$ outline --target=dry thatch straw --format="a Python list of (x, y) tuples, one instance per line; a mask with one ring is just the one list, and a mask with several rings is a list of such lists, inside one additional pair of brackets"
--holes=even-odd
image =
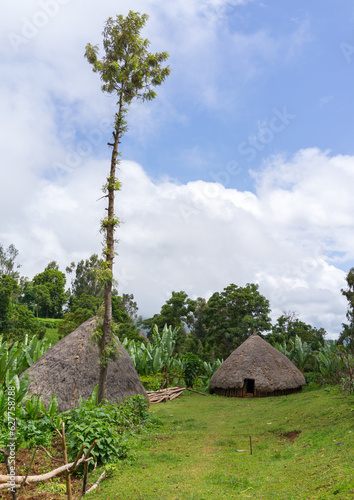
[[(61, 340), (43, 354), (43, 356), (28, 369), (30, 382), (28, 392), (32, 394), (41, 394), (44, 405), (48, 405), (51, 395), (56, 394), (60, 412), (68, 410), (78, 405), (78, 400), (80, 396), (85, 399), (91, 396), (94, 388), (98, 383), (99, 377), (99, 356), (98, 347), (92, 344), (91, 338), (95, 323), (95, 317), (85, 322), (70, 334)], [(110, 361), (108, 370), (107, 389), (107, 399), (112, 402), (119, 402), (128, 397), (138, 394), (142, 395), (148, 400), (146, 392), (142, 384), (131, 359), (118, 340), (119, 355), (117, 359)]]
[(244, 397), (253, 397), (276, 396), (301, 391), (302, 386), (306, 384), (305, 380), (302, 374), (289, 359), (268, 343), (256, 334), (253, 334), (229, 356), (213, 375), (210, 380), (210, 392), (225, 396)]

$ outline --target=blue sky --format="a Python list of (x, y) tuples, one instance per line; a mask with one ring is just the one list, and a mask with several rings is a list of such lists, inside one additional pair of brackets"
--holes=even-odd
[(354, 110), (353, 87), (354, 63), (354, 5), (348, 1), (179, 0), (103, 0), (99, 2), (79, 0), (21, 0), (3, 5), (0, 20), (0, 136), (1, 152), (0, 243), (6, 246), (12, 243), (19, 249), (23, 273), (30, 278), (55, 259), (63, 270), (69, 264), (101, 251), (99, 222), (104, 210), (100, 189), (108, 172), (110, 152), (106, 145), (110, 138), (114, 99), (101, 94), (99, 80), (83, 56), (86, 43), (102, 44), (102, 28), (107, 17), (135, 10), (150, 15), (144, 34), (151, 42), (151, 51), (168, 50), (172, 73), (152, 103), (133, 104), (128, 117), (129, 130), (123, 140), (120, 173), (124, 185), (117, 200), (117, 211), (124, 221), (118, 233), (119, 244), (115, 272), (120, 292), (133, 293), (143, 316), (157, 313), (173, 291), (184, 290), (192, 297), (208, 297), (231, 283), (258, 282), (261, 292), (270, 300), (274, 319), (284, 311), (296, 312), (302, 320), (326, 329), (334, 339), (340, 332), (348, 304), (339, 291), (345, 287), (345, 276), (354, 264), (354, 203), (352, 193), (354, 181)]
[[(183, 182), (200, 179), (210, 181), (210, 170), (216, 173), (223, 170), (229, 162), (238, 162), (242, 171), (242, 175), (232, 178), (230, 187), (255, 190), (253, 179), (249, 174), (249, 169), (258, 169), (270, 155), (285, 152), (290, 155), (303, 148), (317, 147), (323, 150), (329, 149), (334, 154), (353, 154), (354, 143), (351, 128), (354, 106), (352, 97), (353, 81), (353, 65), (347, 62), (341, 47), (343, 43), (354, 41), (353, 16), (353, 5), (349, 2), (341, 2), (340, 7), (332, 2), (251, 2), (241, 7), (230, 7), (219, 31), (218, 49), (211, 56), (211, 65), (214, 65), (213, 56), (219, 60), (218, 71), (211, 77), (216, 100), (209, 104), (201, 99), (195, 98), (195, 89), (183, 88), (183, 92), (179, 92), (179, 82), (184, 79), (180, 72), (173, 71), (170, 81), (165, 85), (170, 86), (175, 107), (186, 116), (186, 122), (170, 121), (160, 135), (134, 155), (131, 151), (132, 158), (138, 161), (145, 160), (145, 166), (153, 176), (166, 174)], [(265, 139), (266, 144), (261, 144), (256, 156), (251, 154), (240, 154), (239, 145), (250, 140), (251, 136), (258, 135), (260, 125), (271, 120), (274, 109), (281, 110), (285, 109), (294, 117), (283, 131), (275, 134), (273, 140)], [(236, 33), (240, 37), (253, 37), (268, 46), (268, 50), (255, 42), (249, 49), (249, 60), (238, 62), (237, 39), (233, 42)], [(134, 148), (135, 138), (128, 134), (126, 147)], [(173, 47), (170, 51), (172, 70), (174, 57)], [(202, 82), (196, 82), (196, 86), (204, 87)]]

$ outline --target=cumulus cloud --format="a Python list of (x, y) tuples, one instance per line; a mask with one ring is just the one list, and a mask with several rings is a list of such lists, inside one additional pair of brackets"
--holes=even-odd
[[(353, 232), (352, 199), (346, 196), (347, 185), (353, 183), (354, 157), (331, 156), (318, 150), (303, 150), (289, 161), (273, 158), (257, 176), (257, 194), (226, 188), (220, 184), (200, 181), (178, 184), (168, 180), (153, 181), (139, 164), (127, 161), (122, 162), (119, 173), (124, 187), (117, 197), (117, 210), (123, 220), (117, 235), (119, 240), (115, 271), (120, 292), (134, 293), (142, 314), (149, 316), (157, 312), (173, 290), (184, 290), (192, 297), (206, 297), (232, 283), (244, 285), (248, 282), (259, 282), (261, 292), (271, 301), (274, 319), (284, 311), (296, 311), (303, 320), (325, 328), (333, 335), (337, 335), (345, 318), (346, 303), (339, 290), (345, 285), (345, 273), (339, 268), (335, 252), (345, 252), (345, 259), (353, 259), (353, 247), (348, 239)], [(70, 262), (100, 251), (99, 219), (104, 214), (104, 201), (98, 201), (108, 162), (91, 160), (62, 178), (60, 182), (42, 181), (18, 212), (16, 234), (8, 233), (7, 242), (13, 242), (19, 249), (22, 262), (27, 273), (40, 272), (50, 260), (57, 259), (63, 270)]]
[[(86, 42), (101, 43), (102, 26), (108, 16), (126, 12), (131, 8), (151, 15), (146, 32), (154, 50), (169, 50), (174, 73), (149, 111), (138, 106), (132, 108), (129, 118), (131, 133), (137, 141), (147, 141), (151, 134), (158, 134), (167, 123), (189, 121), (185, 106), (182, 111), (175, 103), (187, 98), (197, 106), (219, 109), (238, 99), (237, 85), (230, 75), (243, 77), (243, 81), (258, 75), (263, 66), (259, 62), (280, 61), (283, 46), (289, 59), (309, 41), (310, 26), (303, 22), (288, 36), (275, 36), (265, 29), (246, 34), (229, 27), (225, 13), (230, 6), (235, 8), (247, 2), (221, 0), (164, 2), (153, 0), (86, 2), (82, 0), (51, 0), (58, 8), (57, 14), (42, 16), (50, 1), (19, 0), (10, 4), (0, 22), (2, 36), (0, 68), (3, 76), (0, 83), (1, 157), (0, 240), (3, 245), (14, 244), (19, 250), (23, 273), (31, 278), (53, 260), (57, 260), (63, 270), (69, 263), (101, 251), (99, 220), (104, 214), (104, 200), (99, 200), (110, 160), (106, 144), (111, 120), (112, 102), (98, 91), (98, 80), (83, 57)], [(115, 270), (120, 292), (134, 293), (142, 314), (148, 316), (157, 312), (173, 290), (184, 290), (192, 297), (207, 297), (231, 283), (258, 282), (261, 290), (270, 300), (275, 318), (284, 310), (298, 311), (302, 319), (337, 335), (345, 318), (346, 303), (339, 291), (345, 286), (343, 264), (353, 260), (353, 200), (347, 186), (353, 185), (353, 157), (336, 155), (316, 149), (304, 149), (291, 158), (273, 156), (254, 177), (256, 188), (254, 193), (225, 187), (217, 182), (198, 181), (185, 183), (148, 176), (145, 166), (124, 160), (121, 165), (123, 188), (117, 199), (117, 211), (124, 221), (117, 235), (119, 243)], [(183, 154), (196, 164), (202, 173), (205, 163), (203, 146), (184, 148), (181, 144), (181, 159)], [(229, 72), (225, 82), (223, 69), (227, 64)], [(31, 36), (29, 22), (36, 30)], [(224, 91), (232, 87), (232, 95)]]

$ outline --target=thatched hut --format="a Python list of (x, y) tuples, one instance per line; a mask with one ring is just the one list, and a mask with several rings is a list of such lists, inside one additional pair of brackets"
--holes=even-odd
[[(56, 394), (60, 412), (69, 410), (77, 405), (80, 396), (84, 399), (90, 397), (94, 388), (98, 384), (99, 376), (99, 354), (98, 347), (92, 344), (91, 338), (96, 319), (92, 318), (85, 322), (70, 334), (58, 342), (43, 354), (43, 356), (28, 369), (30, 382), (28, 392), (32, 394), (41, 394), (43, 402), (47, 406), (51, 394)], [(107, 381), (107, 399), (112, 402), (120, 402), (125, 398), (138, 394), (142, 395), (148, 400), (146, 392), (141, 382), (130, 357), (118, 340), (119, 352), (118, 358), (109, 362)]]
[(275, 348), (256, 334), (253, 334), (229, 356), (213, 375), (210, 380), (210, 384), (209, 388), (211, 393), (232, 397), (260, 397), (284, 395), (295, 392), (299, 392), (306, 383), (303, 375), (289, 359)]

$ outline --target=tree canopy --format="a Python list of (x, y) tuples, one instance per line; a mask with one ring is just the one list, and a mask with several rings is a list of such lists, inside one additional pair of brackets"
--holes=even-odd
[(213, 294), (207, 303), (204, 313), (203, 323), (207, 331), (208, 339), (213, 342), (218, 357), (226, 357), (236, 348), (248, 338), (255, 330), (260, 334), (270, 330), (271, 326), (271, 320), (269, 316), (270, 310), (269, 301), (258, 290), (258, 284), (247, 284), (243, 288), (234, 284), (229, 284), (221, 293), (217, 292)]

